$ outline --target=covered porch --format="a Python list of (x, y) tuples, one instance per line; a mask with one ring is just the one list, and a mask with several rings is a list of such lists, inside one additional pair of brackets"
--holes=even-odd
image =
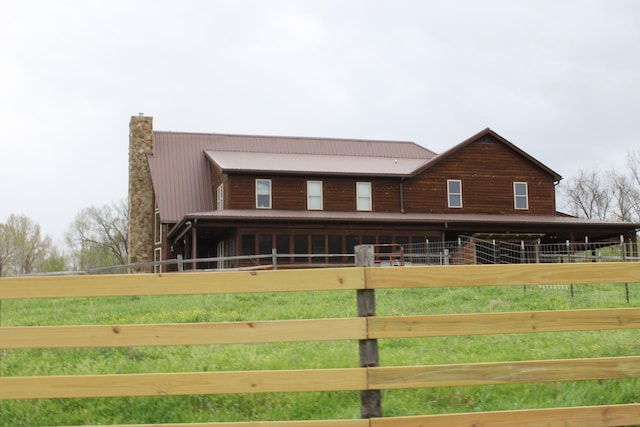
[[(479, 240), (518, 243), (560, 244), (573, 243), (619, 243), (621, 239), (625, 242), (635, 243), (639, 224), (595, 221), (565, 216), (543, 217), (515, 215), (431, 214), (312, 212), (251, 210), (241, 211), (223, 210), (189, 215), (171, 229), (168, 236), (169, 258), (198, 259), (208, 261), (192, 262), (189, 268), (205, 269), (251, 267), (272, 263), (268, 258), (276, 250), (279, 265), (298, 266), (353, 263), (354, 247), (360, 244), (386, 245), (390, 244), (411, 245), (459, 240), (461, 236), (472, 236)], [(233, 260), (211, 260), (211, 258), (237, 257)], [(637, 245), (633, 251), (629, 256), (637, 256)]]

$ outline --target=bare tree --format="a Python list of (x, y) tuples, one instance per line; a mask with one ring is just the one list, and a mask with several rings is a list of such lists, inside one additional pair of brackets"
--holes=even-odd
[(627, 166), (631, 175), (631, 179), (637, 187), (640, 187), (640, 148), (635, 150), (627, 150)]
[(79, 212), (70, 226), (65, 239), (71, 251), (75, 268), (82, 270), (100, 267), (126, 264), (127, 260), (127, 204), (125, 199), (113, 204), (100, 207), (92, 207), (86, 208)]
[(639, 219), (639, 212), (640, 194), (639, 187), (633, 183), (629, 176), (619, 173), (612, 169), (608, 174), (609, 178), (611, 195), (612, 195), (612, 219), (629, 222)]
[(640, 221), (640, 149), (627, 151), (627, 168), (630, 174), (629, 178), (631, 182), (630, 201), (631, 212), (632, 214), (631, 220), (636, 221)]
[(598, 172), (594, 169), (586, 170), (580, 170), (577, 176), (568, 180), (566, 184), (560, 186), (560, 193), (571, 214), (576, 216), (597, 219), (607, 219), (619, 221), (640, 222), (640, 150), (627, 150), (626, 168), (614, 169), (604, 172)]
[(569, 208), (572, 214), (581, 217), (596, 219), (606, 219), (610, 213), (610, 209), (613, 198), (607, 177), (603, 177), (593, 169), (589, 170), (579, 170), (577, 177), (569, 179), (561, 188), (562, 193)]

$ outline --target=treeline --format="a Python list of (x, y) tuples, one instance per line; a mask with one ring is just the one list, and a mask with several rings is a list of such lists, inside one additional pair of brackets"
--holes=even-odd
[(0, 223), (0, 277), (62, 271), (85, 271), (94, 268), (126, 264), (127, 258), (127, 203), (125, 199), (113, 204), (100, 207), (89, 207), (80, 211), (70, 225), (64, 237), (64, 248), (57, 247), (52, 241), (51, 237), (42, 233), (41, 226), (29, 217), (23, 215), (11, 214), (4, 223)]

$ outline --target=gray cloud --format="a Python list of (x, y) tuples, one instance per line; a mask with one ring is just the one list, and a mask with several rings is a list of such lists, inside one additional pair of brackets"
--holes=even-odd
[(640, 99), (640, 3), (632, 1), (365, 1), (361, 0), (287, 1), (73, 1), (52, 2), (30, 0), (0, 3), (0, 37), (7, 42), (0, 45), (0, 179), (3, 183), (0, 222), (11, 213), (25, 213), (41, 223), (45, 232), (59, 238), (80, 208), (111, 203), (126, 195), (128, 118), (140, 112), (153, 116), (156, 129), (167, 130), (412, 140), (439, 153), (488, 126), (567, 178), (581, 167), (607, 168), (623, 164), (626, 149), (638, 147)]

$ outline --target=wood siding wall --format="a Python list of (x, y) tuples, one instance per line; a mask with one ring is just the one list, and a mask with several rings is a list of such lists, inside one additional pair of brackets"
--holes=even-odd
[[(555, 189), (553, 177), (528, 160), (503, 144), (490, 137), (486, 137), (471, 144), (435, 166), (427, 170), (415, 178), (405, 182), (405, 211), (412, 213), (443, 213), (528, 214), (555, 215)], [(462, 180), (462, 208), (448, 208), (447, 197), (447, 179)], [(514, 208), (513, 182), (528, 182), (529, 210), (518, 210)]]
[[(356, 212), (356, 181), (372, 182), (372, 204), (374, 212), (400, 212), (402, 208), (400, 192), (402, 187), (405, 213), (462, 213), (555, 215), (555, 187), (552, 176), (523, 156), (491, 137), (487, 136), (469, 145), (453, 155), (415, 177), (401, 182), (399, 178), (332, 177), (272, 175), (229, 175), (225, 187), (225, 197), (228, 209), (255, 209), (255, 179), (272, 179), (272, 209), (307, 210), (307, 180), (323, 181), (323, 211)], [(447, 179), (458, 179), (462, 181), (463, 208), (448, 208), (447, 197)], [(514, 208), (513, 182), (524, 182), (528, 183), (529, 209), (520, 211)], [(212, 170), (213, 192), (215, 201), (215, 188), (221, 179)]]
[(372, 182), (373, 211), (380, 212), (400, 212), (400, 180), (380, 179), (328, 177), (307, 176), (309, 177), (263, 175), (259, 176), (249, 175), (230, 175), (228, 179), (229, 190), (227, 197), (229, 209), (255, 209), (255, 179), (270, 179), (272, 183), (272, 208), (287, 210), (307, 210), (307, 181), (323, 181), (323, 211), (352, 212), (356, 210), (356, 182)]

